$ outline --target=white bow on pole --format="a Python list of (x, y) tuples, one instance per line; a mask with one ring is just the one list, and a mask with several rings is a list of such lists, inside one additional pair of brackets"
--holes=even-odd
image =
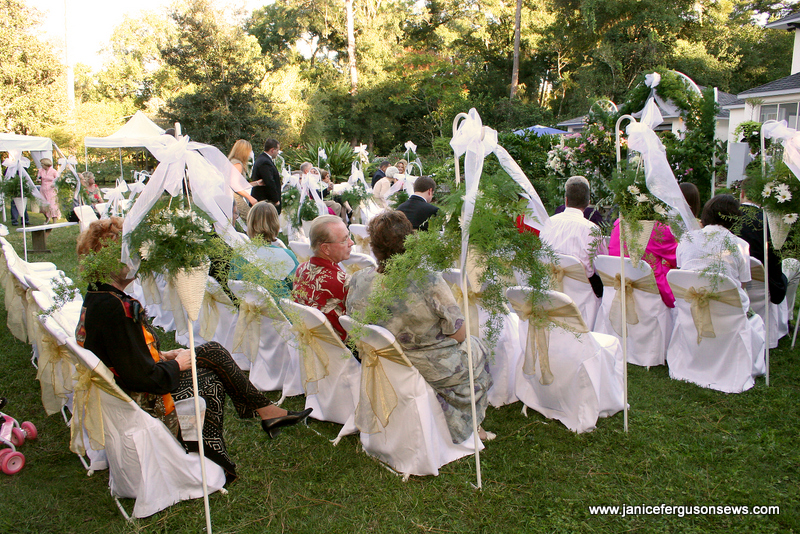
[(677, 210), (689, 231), (700, 229), (699, 225), (683, 195), (668, 162), (665, 148), (653, 129), (664, 120), (651, 93), (650, 97), (645, 105), (640, 122), (632, 122), (627, 126), (628, 144), (630, 149), (640, 152), (644, 166), (647, 189), (660, 200)]
[(796, 177), (800, 180), (800, 133), (796, 129), (788, 128), (786, 120), (778, 122), (766, 123), (763, 126), (763, 137), (769, 139), (773, 138), (780, 141), (784, 148), (783, 160)]
[(160, 162), (144, 189), (123, 222), (122, 262), (127, 264), (134, 272), (138, 269), (139, 259), (137, 255), (132, 256), (126, 238), (142, 221), (165, 191), (174, 197), (181, 193), (183, 180), (186, 179), (191, 190), (191, 197), (195, 204), (213, 220), (216, 233), (227, 243), (233, 246), (246, 240), (232, 227), (230, 220), (232, 215), (233, 191), (231, 187), (229, 167), (230, 163), (220, 151), (212, 146), (191, 142), (188, 137), (175, 138), (169, 135), (163, 135), (147, 141), (146, 147)]
[(10, 150), (6, 159), (1, 164), (7, 168), (5, 175), (5, 179), (12, 179), (19, 175), (20, 181), (25, 181), (28, 185), (34, 197), (39, 200), (40, 204), (45, 206), (50, 205), (35, 185), (33, 181), (26, 170), (30, 165), (30, 160), (22, 155), (20, 150)]

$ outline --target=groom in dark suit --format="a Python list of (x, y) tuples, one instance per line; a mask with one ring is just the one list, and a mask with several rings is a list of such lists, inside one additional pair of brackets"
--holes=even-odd
[(273, 160), (278, 154), (280, 150), (280, 145), (278, 141), (274, 139), (268, 139), (265, 144), (264, 150), (256, 159), (253, 166), (251, 178), (256, 184), (252, 189), (251, 193), (254, 198), (259, 201), (265, 200), (275, 205), (279, 215), (281, 211), (281, 179), (280, 174)]
[(403, 212), (412, 224), (413, 230), (427, 230), (427, 220), (438, 212), (439, 208), (429, 203), (432, 199), (436, 185), (435, 181), (428, 177), (418, 177), (414, 184), (414, 194), (410, 196), (407, 201), (398, 206), (397, 210)]

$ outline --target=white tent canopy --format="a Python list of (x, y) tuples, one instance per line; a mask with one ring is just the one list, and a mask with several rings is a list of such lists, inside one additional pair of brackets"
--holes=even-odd
[(44, 137), (28, 136), (9, 133), (0, 133), (0, 151), (9, 151), (13, 150), (22, 151), (52, 151), (52, 143), (51, 139)]
[(151, 120), (141, 111), (137, 111), (126, 124), (113, 134), (106, 137), (84, 137), (84, 143), (85, 147), (101, 148), (127, 148), (144, 147), (147, 141), (164, 134), (164, 130), (157, 125)]

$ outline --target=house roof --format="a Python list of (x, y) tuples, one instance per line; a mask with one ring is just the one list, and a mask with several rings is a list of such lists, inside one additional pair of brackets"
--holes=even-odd
[(800, 93), (800, 72), (792, 75), (779, 79), (745, 91), (736, 95), (740, 99), (768, 96), (778, 96), (783, 94)]
[(800, 24), (800, 12), (796, 12), (782, 18), (772, 22), (765, 25), (765, 28), (770, 29), (776, 29), (789, 30), (797, 28)]

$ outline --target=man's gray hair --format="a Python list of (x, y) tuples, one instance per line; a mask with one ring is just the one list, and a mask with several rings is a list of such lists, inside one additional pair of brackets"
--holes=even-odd
[(590, 203), (590, 185), (588, 180), (582, 176), (572, 176), (567, 181), (565, 185), (565, 194), (566, 206), (582, 210), (586, 208)]
[(314, 165), (310, 162), (303, 162), (300, 166), (300, 170), (303, 174), (307, 174), (308, 173), (310, 168)]
[(340, 217), (333, 215), (323, 215), (314, 219), (310, 225), (309, 236), (311, 248), (315, 256), (317, 255), (320, 245), (326, 242), (330, 242), (331, 237), (331, 233), (330, 229), (333, 223), (342, 223), (342, 219)]

